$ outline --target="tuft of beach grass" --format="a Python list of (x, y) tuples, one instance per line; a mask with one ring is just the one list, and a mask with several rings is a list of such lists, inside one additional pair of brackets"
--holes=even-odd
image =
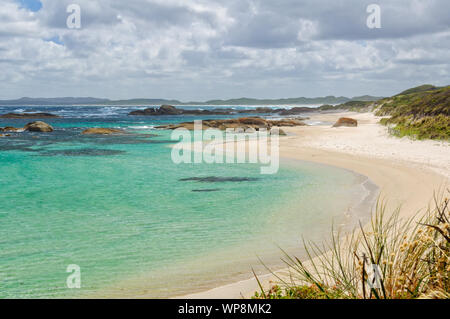
[(260, 283), (260, 291), (255, 293), (254, 299), (405, 299), (430, 298), (437, 299), (450, 298), (450, 216), (448, 195), (450, 190), (434, 195), (433, 204), (424, 215), (417, 215), (405, 220), (399, 218), (400, 207), (388, 215), (385, 206), (380, 200), (377, 204), (369, 225), (365, 227), (361, 226), (347, 236), (332, 228), (331, 240), (320, 245), (313, 242), (303, 241), (308, 260), (304, 261), (283, 251), (283, 261), (288, 267), (289, 275), (285, 277), (273, 273), (278, 282), (266, 291)]

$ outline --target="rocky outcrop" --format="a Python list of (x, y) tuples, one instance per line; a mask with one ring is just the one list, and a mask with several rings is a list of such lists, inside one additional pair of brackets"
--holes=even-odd
[(6, 113), (8, 114), (0, 115), (0, 118), (15, 119), (36, 119), (55, 118), (61, 118), (57, 115), (56, 115), (48, 113)]
[(302, 126), (306, 126), (306, 125), (303, 121), (296, 119), (282, 119), (280, 120), (272, 120), (271, 122), (273, 126), (284, 127), (289, 127)]
[(153, 108), (149, 108), (142, 110), (133, 111), (129, 113), (129, 115), (140, 116), (147, 116), (168, 115), (179, 115), (183, 113), (182, 110), (178, 110), (176, 107), (169, 105), (162, 105), (159, 109)]
[(159, 108), (149, 108), (142, 110), (138, 110), (130, 112), (129, 115), (134, 116), (149, 116), (172, 115), (221, 115), (244, 114), (271, 114), (278, 113), (282, 115), (296, 115), (307, 111), (311, 112), (311, 108), (294, 108), (290, 110), (280, 109), (274, 109), (267, 107), (257, 107), (256, 109), (252, 109), (238, 110), (230, 108), (217, 108), (209, 110), (207, 109), (180, 109), (173, 106), (168, 105), (164, 105)]
[(267, 107), (257, 107), (256, 109), (252, 110), (238, 110), (237, 113), (244, 114), (264, 114), (279, 113), (283, 111), (285, 109), (274, 109)]
[[(244, 131), (248, 131), (253, 130), (258, 131), (261, 129), (265, 129), (269, 130), (273, 127), (294, 126), (304, 126), (305, 124), (298, 120), (287, 119), (285, 120), (268, 120), (258, 117), (246, 117), (242, 118), (223, 120), (206, 120), (202, 122), (202, 129), (204, 130), (214, 128), (221, 130), (232, 129)], [(194, 122), (185, 122), (185, 123), (165, 125), (156, 127), (158, 129), (165, 129), (174, 130), (180, 128), (184, 128), (190, 130), (194, 130)], [(279, 135), (283, 135), (286, 133), (283, 132)]]
[(357, 127), (358, 125), (358, 124), (357, 120), (350, 118), (341, 118), (332, 126), (335, 127)]
[(39, 121), (35, 121), (37, 122), (28, 123), (24, 128), (25, 131), (36, 132), (53, 132), (53, 127), (48, 124), (44, 122)]
[(5, 128), (0, 128), (0, 132), (23, 132), (24, 130), (23, 128), (7, 127), (3, 127)]
[(203, 110), (193, 109), (195, 110), (183, 109), (179, 109), (173, 106), (169, 105), (163, 105), (159, 108), (149, 108), (142, 110), (133, 111), (128, 114), (134, 116), (150, 116), (173, 115), (182, 115), (180, 114), (187, 115), (229, 115), (235, 113), (235, 111), (231, 109), (223, 109)]
[(87, 135), (106, 135), (121, 134), (125, 134), (126, 132), (122, 130), (118, 129), (106, 128), (90, 128), (83, 131), (82, 134)]

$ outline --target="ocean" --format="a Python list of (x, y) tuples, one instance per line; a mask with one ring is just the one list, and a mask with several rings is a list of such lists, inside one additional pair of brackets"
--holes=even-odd
[[(227, 118), (231, 116), (214, 116), (210, 117), (184, 116), (133, 117), (126, 115), (137, 107), (103, 106), (34, 106), (0, 107), (0, 113), (31, 111), (58, 114), (64, 118), (43, 120), (56, 128), (53, 133), (12, 133), (10, 137), (0, 138), (0, 298), (154, 297), (159, 298), (190, 293), (249, 278), (253, 266), (259, 274), (266, 271), (264, 265), (276, 269), (283, 266), (281, 248), (300, 257), (305, 257), (301, 245), (302, 237), (312, 240), (324, 240), (332, 224), (349, 228), (361, 218), (367, 218), (367, 214), (356, 209), (369, 194), (367, 178), (346, 170), (307, 162), (282, 160), (280, 170), (275, 175), (261, 175), (259, 164), (175, 164), (171, 159), (171, 146), (178, 142), (171, 139), (171, 132), (153, 129), (159, 125), (200, 119)], [(80, 133), (88, 127), (122, 128), (132, 134), (121, 136), (85, 136)], [(69, 289), (67, 283), (69, 265), (80, 266), (81, 289)], [(22, 127), (33, 120), (0, 119), (0, 126)]]

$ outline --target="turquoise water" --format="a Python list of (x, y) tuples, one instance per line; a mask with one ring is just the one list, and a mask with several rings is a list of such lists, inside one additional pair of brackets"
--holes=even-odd
[[(0, 140), (0, 298), (40, 298), (101, 296), (126, 297), (164, 297), (201, 290), (248, 277), (252, 266), (262, 271), (258, 256), (274, 267), (280, 266), (280, 252), (277, 245), (300, 254), (300, 236), (320, 240), (325, 230), (329, 230), (333, 218), (340, 223), (346, 222), (343, 213), (360, 200), (363, 194), (362, 177), (344, 170), (308, 163), (283, 162), (280, 171), (274, 175), (260, 175), (260, 164), (175, 164), (171, 161), (170, 132), (152, 130), (153, 125), (173, 120), (154, 118), (131, 118), (121, 114), (92, 116), (94, 111), (84, 110), (84, 117), (71, 114), (65, 119), (49, 121), (57, 130), (50, 134), (20, 133)], [(134, 134), (122, 137), (86, 137), (79, 134), (84, 127), (123, 127)], [(68, 289), (66, 285), (66, 269), (71, 263), (81, 267), (81, 289)], [(242, 181), (202, 182), (182, 179), (209, 176), (246, 178)], [(0, 121), (0, 126), (24, 124), (18, 120)]]

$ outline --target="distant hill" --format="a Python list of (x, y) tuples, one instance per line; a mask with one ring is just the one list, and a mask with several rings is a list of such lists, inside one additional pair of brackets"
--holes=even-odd
[(423, 92), (430, 91), (437, 89), (439, 88), (432, 85), (426, 84), (427, 85), (423, 85), (409, 89), (404, 91), (397, 95), (407, 95), (407, 94)]
[(380, 100), (384, 98), (385, 97), (378, 97), (367, 95), (362, 95), (364, 96), (360, 96), (354, 97), (350, 100), (355, 101), (372, 102)]
[(180, 105), (183, 103), (177, 100), (155, 99), (130, 99), (128, 100), (109, 100), (101, 104), (116, 105)]
[(105, 103), (109, 101), (108, 99), (103, 99), (87, 97), (72, 97), (50, 98), (34, 98), (25, 97), (15, 100), (0, 100), (0, 105), (64, 105), (87, 104), (98, 104)]
[(367, 96), (353, 98), (329, 96), (323, 97), (311, 98), (301, 97), (297, 98), (275, 99), (261, 99), (245, 98), (222, 100), (211, 100), (204, 102), (182, 102), (177, 100), (161, 99), (144, 99), (112, 100), (87, 97), (40, 98), (29, 98), (27, 97), (15, 100), (0, 100), (0, 105), (161, 105), (165, 104), (172, 105), (241, 105), (245, 106), (260, 105), (310, 105), (333, 104), (340, 104), (355, 100), (366, 101), (375, 101), (381, 99), (380, 97)]
[(390, 129), (395, 135), (402, 136), (409, 135), (421, 139), (435, 139), (450, 140), (450, 86), (443, 87), (439, 88), (431, 85), (426, 85), (407, 90), (397, 95), (390, 98), (383, 99), (377, 102), (377, 110), (376, 115), (383, 116), (390, 116), (390, 118), (382, 120), (383, 124), (395, 126)]
[(292, 104), (302, 105), (327, 104), (337, 104), (346, 102), (351, 100), (350, 98), (344, 97), (327, 96), (327, 97), (308, 98), (302, 97), (296, 98), (274, 99), (258, 99), (246, 98), (223, 100), (212, 100), (201, 103), (195, 101), (194, 104), (213, 105), (288, 105)]

